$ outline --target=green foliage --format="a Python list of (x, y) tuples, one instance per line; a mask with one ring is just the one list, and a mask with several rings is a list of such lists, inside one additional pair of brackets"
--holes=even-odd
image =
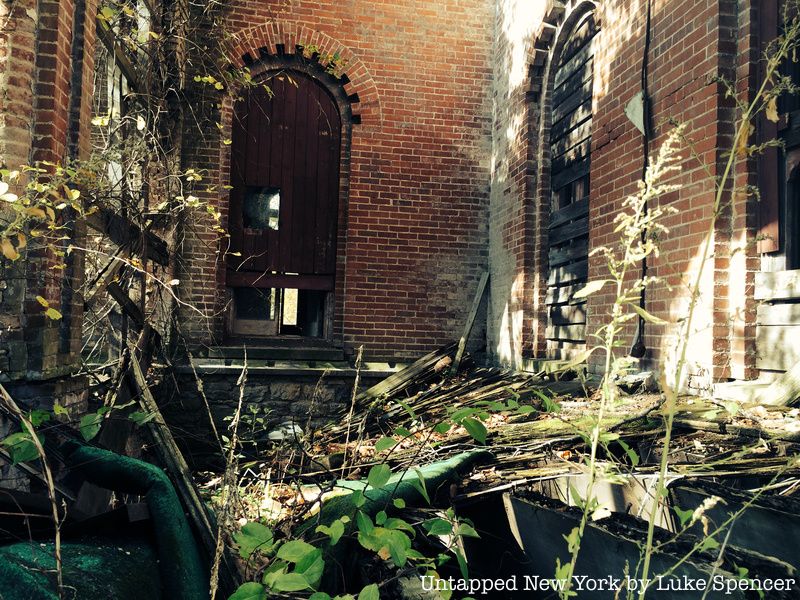
[[(14, 464), (31, 461), (40, 457), (39, 452), (29, 432), (18, 432), (6, 436), (0, 443), (10, 454)], [(39, 436), (39, 440), (43, 442), (43, 438)]]
[(256, 552), (265, 554), (269, 554), (273, 548), (274, 544), (274, 536), (272, 530), (261, 523), (255, 522), (248, 522), (243, 526), (241, 530), (233, 534), (233, 538), (239, 548), (239, 553), (241, 557), (247, 560)]

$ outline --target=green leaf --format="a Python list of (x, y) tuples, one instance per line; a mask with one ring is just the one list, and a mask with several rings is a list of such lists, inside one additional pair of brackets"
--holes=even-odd
[(148, 413), (141, 411), (135, 411), (129, 415), (130, 420), (134, 422), (137, 426), (141, 426), (151, 421), (156, 417), (156, 413)]
[(61, 405), (57, 402), (55, 402), (53, 406), (53, 411), (55, 415), (60, 416), (64, 415), (68, 415), (68, 410)]
[(51, 417), (50, 413), (46, 411), (37, 409), (30, 412), (28, 418), (32, 426), (35, 428), (39, 427), (43, 423), (49, 421)]
[(295, 573), (299, 573), (303, 575), (311, 588), (315, 588), (319, 586), (324, 570), (325, 565), (321, 550), (316, 549), (316, 551), (308, 554), (295, 565)]
[(287, 572), (289, 568), (289, 564), (281, 560), (275, 560), (265, 569), (262, 578), (263, 583), (271, 588), (273, 587), (278, 577)]
[(448, 535), (452, 533), (452, 523), (444, 519), (438, 518), (434, 518), (427, 521), (423, 522), (423, 526), (429, 535)]
[(406, 503), (404, 499), (400, 498), (395, 498), (393, 501), (393, 505), (398, 509), (403, 509), (406, 507)]
[(630, 306), (641, 318), (650, 323), (658, 325), (667, 325), (669, 322), (653, 315), (637, 304), (631, 302)]
[(344, 533), (345, 529), (345, 525), (342, 521), (337, 519), (331, 524), (329, 533), (330, 537), (330, 545), (336, 545), (341, 538)]
[(464, 408), (455, 411), (451, 417), (453, 421), (458, 422), (467, 417), (474, 415), (477, 411), (477, 409), (468, 407)]
[(694, 513), (694, 510), (685, 510), (680, 508), (676, 506), (672, 506), (673, 510), (678, 517), (680, 522), (681, 527), (683, 527), (688, 523), (689, 523)]
[(9, 435), (2, 441), (2, 445), (6, 447), (11, 456), (13, 463), (17, 464), (21, 462), (27, 462), (39, 458), (39, 451), (33, 441), (30, 433), (26, 432), (20, 432)]
[(630, 447), (626, 442), (620, 439), (618, 443), (623, 449), (628, 457), (633, 467), (637, 467), (640, 462), (640, 458), (637, 452)]
[(480, 538), (480, 536), (474, 528), (470, 524), (464, 523), (460, 523), (457, 528), (456, 534), (463, 537), (467, 537)]
[(79, 425), (79, 430), (85, 441), (89, 441), (95, 437), (99, 433), (102, 422), (102, 415), (95, 413), (89, 413), (81, 418)]
[(381, 510), (376, 514), (375, 519), (375, 523), (378, 525), (382, 526), (385, 524), (388, 517), (387, 513), (385, 511)]
[(366, 534), (370, 534), (374, 530), (374, 526), (370, 517), (364, 512), (359, 510), (356, 515), (356, 522), (359, 532)]
[(433, 431), (439, 434), (446, 434), (450, 430), (451, 426), (450, 422), (439, 422), (433, 429)]
[(371, 584), (366, 586), (359, 592), (358, 596), (358, 600), (379, 600), (380, 596), (379, 591), (377, 584)]
[(305, 590), (310, 588), (310, 585), (304, 575), (299, 573), (281, 573), (275, 580), (275, 581), (271, 588), (276, 591), (291, 592)]
[(719, 542), (712, 537), (708, 536), (703, 539), (700, 549), (702, 551), (712, 550), (719, 547)]
[(372, 467), (369, 472), (367, 477), (367, 481), (370, 486), (376, 489), (379, 489), (385, 486), (391, 476), (391, 471), (387, 464), (380, 464)]
[(400, 426), (399, 426), (395, 428), (394, 433), (396, 435), (404, 438), (409, 437), (413, 435), (411, 431), (404, 427)]
[(460, 571), (464, 580), (469, 580), (468, 568), (466, 560), (459, 549), (454, 547), (454, 553), (457, 559), (459, 566)]
[(412, 480), (412, 484), (419, 492), (426, 501), (428, 505), (432, 503), (429, 496), (427, 490), (424, 477), (422, 473), (419, 469), (415, 467), (414, 470), (417, 476), (417, 480), (415, 481)]
[(353, 503), (356, 508), (360, 508), (364, 505), (366, 500), (362, 490), (355, 490), (352, 495), (352, 499)]
[(521, 415), (527, 415), (536, 412), (536, 408), (530, 405), (522, 405), (517, 408), (516, 412)]
[(293, 563), (297, 563), (307, 556), (307, 555), (318, 551), (318, 549), (311, 545), (301, 540), (291, 540), (281, 546), (277, 553), (277, 558)]
[(413, 527), (406, 521), (402, 519), (392, 517), (387, 519), (384, 525), (385, 528), (390, 529), (402, 530), (407, 531), (413, 535), (415, 532)]
[(233, 534), (234, 540), (239, 547), (239, 553), (242, 558), (247, 559), (256, 551), (267, 553), (274, 547), (274, 537), (271, 529), (257, 522), (248, 522), (243, 526), (241, 530)]
[(324, 592), (316, 592), (309, 597), (309, 600), (331, 600), (331, 599), (330, 595)]
[(376, 453), (380, 453), (384, 451), (388, 450), (394, 447), (398, 442), (394, 438), (390, 437), (383, 437), (377, 441), (374, 448)]
[(267, 596), (265, 587), (261, 584), (256, 582), (248, 582), (243, 584), (230, 596), (229, 600), (266, 600)]
[(573, 294), (572, 299), (578, 299), (587, 297), (601, 290), (609, 280), (602, 279), (604, 280), (597, 280), (591, 281), (584, 287), (578, 291)]
[(463, 420), (462, 424), (470, 435), (473, 438), (481, 444), (485, 444), (487, 435), (486, 427), (478, 420), (470, 417)]

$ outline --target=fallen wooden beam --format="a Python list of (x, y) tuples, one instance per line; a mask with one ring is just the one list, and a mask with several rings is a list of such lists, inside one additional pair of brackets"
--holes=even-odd
[(489, 276), (488, 270), (482, 274), (475, 296), (473, 300), (472, 306), (468, 315), (463, 332), (458, 344), (458, 349), (451, 368), (451, 372), (457, 372), (461, 363), (471, 331), (473, 327), (476, 316), (486, 289)]
[(97, 211), (86, 215), (86, 223), (93, 229), (108, 236), (118, 246), (129, 248), (132, 253), (145, 256), (161, 265), (166, 266), (169, 262), (169, 250), (166, 242), (150, 231), (144, 230), (132, 221), (105, 207), (99, 207)]
[(107, 290), (109, 294), (119, 305), (124, 313), (135, 322), (138, 328), (142, 328), (145, 321), (144, 315), (139, 307), (119, 285), (118, 283), (108, 283)]

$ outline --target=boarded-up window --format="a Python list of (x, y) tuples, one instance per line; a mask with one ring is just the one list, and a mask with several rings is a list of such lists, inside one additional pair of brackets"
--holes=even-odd
[(588, 269), (588, 255), (590, 167), (590, 150), (592, 130), (593, 71), (594, 41), (597, 30), (592, 13), (588, 14), (578, 23), (559, 56), (554, 75), (550, 142), (551, 160), (550, 180), (551, 184), (547, 297), (548, 313), (547, 344), (549, 357), (564, 358), (586, 342), (585, 302), (572, 301), (572, 294), (586, 284)]

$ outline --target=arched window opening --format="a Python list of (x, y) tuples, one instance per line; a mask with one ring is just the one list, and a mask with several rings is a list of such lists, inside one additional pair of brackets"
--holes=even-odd
[(548, 235), (548, 291), (546, 300), (548, 307), (547, 350), (549, 358), (563, 358), (569, 356), (572, 350), (582, 348), (586, 340), (586, 319), (585, 300), (573, 301), (572, 294), (586, 284), (588, 273), (589, 194), (590, 186), (590, 151), (592, 128), (593, 70), (594, 42), (597, 31), (593, 13), (589, 13), (577, 23), (555, 60), (551, 98), (552, 111), (550, 135), (550, 219)]
[(232, 139), (229, 221), (230, 247), (226, 255), (226, 282), (232, 294), (228, 331), (233, 336), (298, 336), (318, 338), (329, 337), (335, 279), (342, 120), (334, 98), (314, 77), (298, 71), (282, 70), (268, 75), (263, 86), (255, 86), (235, 105)]

